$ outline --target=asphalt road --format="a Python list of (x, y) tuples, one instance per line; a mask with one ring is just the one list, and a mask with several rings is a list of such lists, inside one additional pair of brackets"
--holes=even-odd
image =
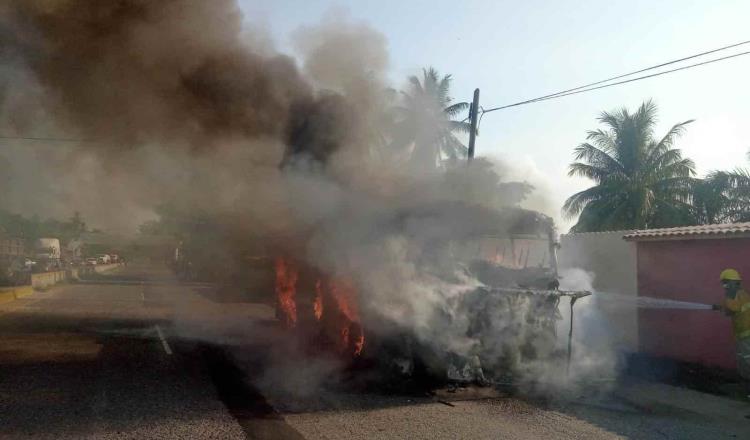
[[(0, 312), (0, 438), (101, 439), (111, 438), (156, 439), (208, 438), (223, 439), (255, 438), (252, 430), (244, 426), (247, 418), (272, 412), (269, 408), (252, 408), (263, 399), (248, 392), (237, 393), (243, 386), (241, 374), (233, 373), (220, 348), (201, 340), (169, 340), (175, 329), (174, 322), (192, 323), (195, 331), (217, 320), (222, 311), (194, 291), (197, 287), (176, 285), (167, 272), (131, 266), (105, 277), (84, 283), (60, 286), (2, 306)], [(233, 398), (247, 401), (247, 409), (238, 405), (233, 408), (222, 401), (222, 397), (231, 403)], [(285, 434), (281, 424), (281, 430), (265, 429), (272, 434)]]
[(612, 398), (586, 397), (541, 402), (503, 395), (486, 395), (479, 399), (459, 395), (443, 399), (365, 391), (335, 385), (336, 367), (326, 360), (310, 357), (279, 330), (270, 307), (219, 292), (207, 285), (177, 283), (166, 269), (131, 266), (80, 284), (64, 285), (0, 306), (0, 438), (98, 439), (102, 438), (163, 439), (199, 438), (250, 439), (419, 439), (506, 439), (713, 438), (746, 438), (735, 429), (689, 413), (643, 410)]

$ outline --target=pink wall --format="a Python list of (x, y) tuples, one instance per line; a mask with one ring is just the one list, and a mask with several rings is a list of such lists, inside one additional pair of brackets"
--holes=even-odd
[[(723, 292), (718, 280), (721, 270), (730, 267), (739, 270), (745, 280), (745, 287), (750, 289), (750, 238), (712, 239), (677, 241), (637, 242), (637, 261), (638, 295), (710, 304), (720, 303), (723, 298)], [(649, 354), (735, 370), (734, 344), (730, 320), (716, 311), (686, 310), (639, 309), (638, 315), (640, 350)]]

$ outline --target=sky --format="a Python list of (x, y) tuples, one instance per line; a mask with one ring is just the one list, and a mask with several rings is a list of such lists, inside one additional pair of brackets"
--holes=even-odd
[[(470, 101), (475, 87), (481, 90), (481, 106), (488, 108), (545, 95), (693, 54), (750, 39), (750, 1), (633, 0), (625, 1), (546, 1), (464, 0), (460, 1), (390, 0), (373, 1), (281, 0), (274, 2), (239, 0), (249, 27), (265, 28), (280, 51), (293, 52), (289, 37), (298, 27), (314, 24), (335, 13), (377, 29), (387, 38), (391, 59), (390, 77), (397, 86), (427, 65), (454, 76), (452, 97), (461, 101)], [(586, 130), (598, 128), (597, 117), (602, 111), (636, 107), (649, 97), (659, 105), (658, 136), (680, 121), (695, 119), (676, 146), (695, 161), (700, 175), (712, 170), (746, 166), (750, 140), (743, 133), (750, 119), (750, 55), (743, 57), (612, 88), (485, 114), (477, 142), (477, 154), (502, 159), (515, 170), (511, 178), (529, 180), (539, 188), (529, 205), (556, 217), (564, 230), (571, 225), (571, 220), (560, 217), (560, 206), (568, 196), (589, 186), (590, 181), (566, 176), (573, 148), (585, 140)], [(749, 44), (733, 52), (750, 50)]]

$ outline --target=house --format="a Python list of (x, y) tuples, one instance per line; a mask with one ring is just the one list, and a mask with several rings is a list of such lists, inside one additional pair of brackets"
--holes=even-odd
[[(636, 270), (638, 296), (705, 304), (718, 304), (724, 299), (723, 290), (719, 282), (719, 273), (726, 268), (736, 268), (745, 278), (745, 288), (750, 287), (750, 223), (736, 223), (634, 231), (624, 235), (623, 239), (636, 244)], [(730, 319), (718, 312), (709, 310), (639, 308), (638, 313), (638, 331), (639, 351), (651, 355), (728, 369), (736, 369), (733, 337)]]
[(5, 266), (17, 259), (25, 256), (26, 247), (25, 244), (25, 240), (17, 237), (10, 236), (4, 229), (0, 228), (0, 265)]

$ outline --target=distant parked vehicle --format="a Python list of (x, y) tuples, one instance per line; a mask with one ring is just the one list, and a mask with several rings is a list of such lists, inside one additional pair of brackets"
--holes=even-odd
[(59, 269), (60, 265), (61, 252), (60, 241), (56, 238), (40, 238), (36, 240), (34, 251), (35, 257), (39, 264), (34, 267), (34, 271), (41, 272), (55, 270)]
[(120, 258), (119, 255), (115, 254), (111, 254), (109, 255), (110, 257), (111, 263), (118, 263), (120, 262)]
[(109, 264), (111, 261), (111, 259), (109, 255), (107, 254), (101, 254), (96, 256), (99, 263), (100, 264)]
[(85, 263), (85, 265), (92, 266), (94, 266), (98, 264), (98, 258), (90, 257), (91, 258), (86, 258)]

